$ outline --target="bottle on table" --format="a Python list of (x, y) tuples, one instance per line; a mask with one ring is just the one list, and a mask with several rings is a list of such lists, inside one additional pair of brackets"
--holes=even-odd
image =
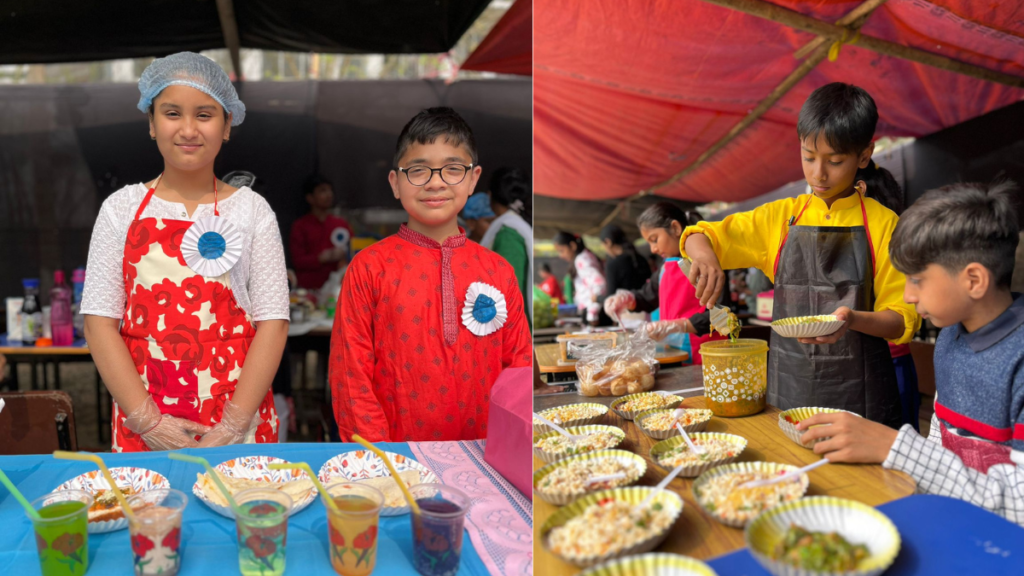
[(25, 295), (21, 316), (22, 328), (22, 341), (24, 345), (34, 345), (37, 339), (42, 338), (42, 309), (39, 300), (39, 278), (22, 279)]
[(81, 267), (74, 269), (72, 276), (73, 291), (72, 304), (72, 310), (74, 330), (74, 337), (77, 339), (84, 338), (84, 316), (80, 313), (81, 303), (85, 279), (85, 269)]
[(74, 342), (74, 329), (71, 305), (72, 299), (71, 289), (66, 285), (64, 273), (61, 269), (54, 272), (54, 285), (50, 293), (50, 305), (51, 309), (50, 318), (53, 346), (71, 346)]

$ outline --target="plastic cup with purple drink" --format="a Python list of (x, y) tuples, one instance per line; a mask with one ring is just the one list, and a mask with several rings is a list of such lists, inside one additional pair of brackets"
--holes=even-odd
[(419, 484), (408, 488), (420, 509), (420, 514), (411, 514), (413, 537), (414, 568), (423, 576), (454, 576), (458, 571), (460, 565), (465, 516), (470, 506), (470, 499), (466, 494), (456, 488), (440, 484)]

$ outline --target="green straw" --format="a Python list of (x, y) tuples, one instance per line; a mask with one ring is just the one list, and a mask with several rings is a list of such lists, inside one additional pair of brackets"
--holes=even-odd
[(328, 494), (326, 489), (313, 472), (308, 463), (302, 462), (294, 463), (269, 463), (268, 468), (275, 470), (290, 470), (294, 469), (306, 471), (312, 481), (319, 491), (324, 502), (334, 513), (341, 513), (333, 499)]
[(15, 498), (25, 509), (27, 514), (34, 520), (42, 520), (41, 516), (20, 492), (2, 470), (0, 470), (0, 481), (11, 493)]
[(171, 452), (167, 454), (170, 459), (202, 465), (220, 490), (236, 515), (242, 515), (244, 514), (230, 492), (222, 482), (218, 475), (205, 458), (195, 456), (191, 456), (176, 452)]

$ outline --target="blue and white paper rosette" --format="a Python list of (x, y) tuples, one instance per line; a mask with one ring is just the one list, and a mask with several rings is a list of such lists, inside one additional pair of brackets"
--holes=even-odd
[(488, 335), (500, 329), (504, 324), (508, 317), (506, 301), (502, 293), (498, 289), (483, 283), (475, 282), (468, 288), (462, 314), (462, 322), (471, 332), (478, 336)]
[(210, 216), (198, 220), (191, 225), (184, 235), (181, 242), (181, 251), (186, 264), (195, 272), (204, 277), (218, 277), (229, 271), (240, 258), (242, 246), (242, 238), (236, 227), (224, 218), (215, 216)]
[(347, 228), (341, 227), (337, 227), (331, 232), (330, 237), (332, 244), (336, 247), (348, 248), (351, 235)]

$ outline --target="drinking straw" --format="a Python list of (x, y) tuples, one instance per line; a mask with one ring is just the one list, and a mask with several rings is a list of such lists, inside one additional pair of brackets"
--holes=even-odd
[(308, 473), (312, 481), (318, 490), (325, 504), (335, 513), (340, 513), (340, 510), (334, 501), (329, 495), (326, 489), (313, 472), (308, 463), (302, 462), (297, 462), (293, 463), (269, 463), (268, 468), (275, 470), (286, 470), (297, 469), (302, 470)]
[(11, 493), (15, 498), (25, 509), (27, 514), (34, 520), (40, 520), (43, 518), (13, 484), (13, 483), (1, 469), (0, 471), (0, 481)]
[(390, 460), (381, 450), (377, 448), (357, 434), (353, 434), (352, 439), (366, 448), (373, 452), (381, 458), (391, 473), (392, 477), (401, 489), (409, 504), (411, 509), (414, 514), (420, 514), (420, 509), (418, 505), (405, 484), (400, 477)]
[(176, 452), (171, 452), (167, 454), (170, 459), (202, 465), (210, 476), (236, 515), (242, 515), (243, 512), (229, 491), (220, 479), (218, 475), (205, 458), (196, 456), (192, 456)]
[(95, 454), (83, 452), (71, 452), (58, 450), (53, 453), (53, 456), (58, 459), (86, 461), (95, 463), (99, 468), (109, 484), (111, 489), (124, 511), (126, 516), (130, 521), (135, 522), (136, 518), (126, 499), (116, 484), (112, 475), (102, 459)]

